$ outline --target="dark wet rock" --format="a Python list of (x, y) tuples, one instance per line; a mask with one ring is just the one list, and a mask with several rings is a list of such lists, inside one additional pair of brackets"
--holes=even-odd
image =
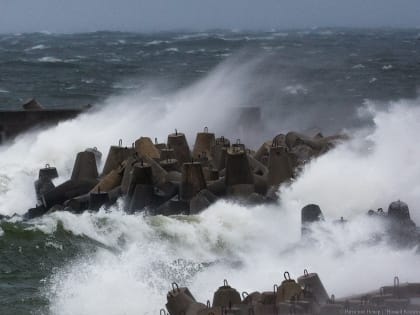
[(37, 206), (37, 207), (29, 209), (23, 216), (24, 219), (31, 219), (42, 216), (43, 215), (47, 212), (48, 208), (47, 210), (44, 206)]

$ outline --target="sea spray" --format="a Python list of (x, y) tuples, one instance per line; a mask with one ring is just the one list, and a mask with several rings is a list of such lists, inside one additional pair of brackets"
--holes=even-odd
[[(51, 235), (60, 226), (74, 235), (86, 237), (97, 244), (96, 250), (84, 253), (56, 270), (47, 278), (43, 291), (50, 303), (49, 307), (52, 314), (120, 314), (156, 313), (164, 304), (165, 293), (172, 281), (189, 286), (200, 300), (204, 301), (212, 296), (212, 291), (225, 277), (240, 290), (270, 290), (274, 282), (280, 282), (283, 271), (288, 270), (296, 277), (306, 268), (318, 272), (330, 293), (342, 296), (374, 288), (390, 281), (394, 275), (399, 275), (402, 281), (420, 278), (416, 270), (417, 248), (396, 249), (387, 244), (382, 223), (364, 215), (368, 209), (387, 206), (391, 200), (401, 198), (409, 203), (414, 220), (418, 222), (417, 180), (420, 167), (414, 157), (419, 155), (415, 147), (416, 133), (419, 129), (420, 111), (417, 102), (400, 101), (391, 105), (389, 109), (368, 111), (373, 118), (374, 126), (366, 130), (350, 132), (351, 139), (325, 155), (312, 161), (290, 185), (280, 188), (280, 204), (265, 206), (251, 207), (220, 201), (199, 215), (188, 217), (149, 217), (141, 214), (128, 216), (120, 205), (107, 212), (75, 214), (55, 213), (33, 221), (30, 227)], [(84, 114), (73, 120), (61, 123), (56, 127), (20, 136), (11, 144), (3, 147), (0, 159), (3, 176), (2, 213), (8, 214), (26, 210), (34, 200), (32, 183), (37, 169), (47, 162), (57, 166), (60, 174), (59, 183), (69, 176), (76, 152), (95, 145), (104, 152), (121, 138), (128, 145), (141, 135), (163, 138), (182, 121), (183, 130), (191, 137), (203, 124), (221, 133), (229, 117), (227, 104), (239, 104), (244, 96), (230, 86), (219, 93), (220, 99), (212, 98), (211, 105), (204, 90), (213, 91), (217, 87), (222, 87), (229, 72), (224, 68), (196, 85), (171, 95), (161, 95), (158, 99), (154, 90), (144, 90), (135, 95), (116, 97), (108, 100), (104, 108)], [(315, 226), (314, 243), (306, 244), (300, 241), (300, 208), (310, 202), (319, 203), (328, 221)], [(222, 106), (213, 115), (202, 116), (202, 110), (214, 104)], [(330, 222), (343, 215), (351, 221), (344, 226)]]
[[(65, 228), (70, 228), (79, 233), (79, 226), (90, 227), (92, 231), (86, 232), (92, 237), (99, 233), (98, 241), (111, 245), (113, 249), (99, 249), (96, 253), (79, 258), (53, 274), (45, 291), (51, 302), (50, 307), (53, 314), (87, 314), (91, 313), (116, 314), (156, 313), (164, 305), (166, 292), (173, 281), (189, 286), (196, 297), (203, 301), (211, 298), (214, 288), (220, 285), (223, 279), (228, 278), (229, 282), (240, 290), (270, 290), (273, 284), (281, 281), (283, 272), (287, 270), (295, 277), (301, 274), (305, 268), (319, 273), (328, 291), (339, 297), (354, 293), (366, 291), (390, 282), (394, 275), (399, 275), (402, 281), (420, 278), (420, 273), (416, 269), (417, 254), (415, 248), (396, 249), (386, 244), (386, 238), (378, 241), (378, 235), (384, 235), (384, 228), (379, 220), (358, 214), (345, 226), (328, 221), (315, 227), (313, 243), (300, 242), (299, 209), (285, 209), (279, 206), (246, 207), (221, 201), (195, 217), (147, 217), (139, 215), (129, 216), (117, 210), (107, 214), (102, 212), (96, 215), (73, 216), (78, 225), (64, 223)], [(52, 216), (58, 222), (63, 214), (58, 213)]]
[[(285, 187), (281, 203), (277, 206), (249, 208), (222, 202), (198, 216), (169, 218), (124, 215), (122, 208), (77, 216), (69, 213), (55, 213), (33, 221), (23, 222), (18, 217), (0, 222), (4, 234), (0, 236), (1, 314), (122, 314), (156, 313), (164, 305), (165, 295), (172, 281), (189, 285), (195, 296), (205, 302), (226, 277), (238, 290), (271, 290), (274, 281), (281, 281), (283, 270), (289, 270), (294, 277), (305, 268), (319, 273), (329, 292), (341, 296), (391, 283), (393, 275), (400, 275), (401, 282), (418, 281), (416, 248), (396, 249), (386, 244), (380, 222), (367, 220), (364, 214), (369, 208), (386, 207), (390, 200), (400, 198), (409, 203), (412, 216), (418, 217), (417, 201), (414, 197), (416, 181), (407, 171), (413, 167), (395, 159), (396, 164), (387, 163), (388, 155), (370, 154), (376, 145), (368, 136), (377, 132), (371, 128), (359, 136), (352, 131), (348, 134), (363, 141), (353, 141), (311, 164), (289, 188)], [(70, 106), (97, 103), (110, 95), (150, 85), (152, 75), (170, 79), (176, 87), (184, 86), (204, 75), (228, 53), (236, 54), (238, 49), (253, 43), (270, 51), (272, 58), (256, 71), (243, 71), (241, 75), (231, 76), (237, 66), (248, 63), (250, 57), (261, 51), (253, 51), (233, 67), (226, 67), (216, 84), (204, 94), (210, 107), (227, 104), (237, 98), (221, 97), (218, 92), (238, 94), (240, 106), (264, 106), (262, 114), (266, 134), (257, 134), (262, 130), (249, 128), (256, 136), (256, 147), (279, 132), (298, 129), (302, 131), (314, 127), (326, 134), (372, 122), (381, 113), (389, 120), (386, 100), (415, 97), (420, 72), (413, 48), (418, 42), (418, 30), (338, 30), (326, 37), (316, 30), (271, 34), (277, 39), (268, 39), (266, 33), (249, 34), (218, 31), (204, 36), (198, 40), (176, 33), (166, 34), (100, 33), (55, 35), (30, 34), (2, 35), (0, 55), (2, 70), (9, 78), (0, 88), (10, 93), (0, 93), (2, 109), (14, 108), (28, 97), (35, 96), (48, 106)], [(61, 177), (55, 183), (68, 179), (77, 151), (96, 145), (106, 154), (111, 144), (117, 144), (120, 137), (127, 146), (139, 136), (159, 137), (162, 142), (175, 127), (186, 133), (191, 146), (196, 132), (206, 127), (233, 140), (239, 137), (252, 147), (251, 138), (221, 130), (206, 121), (209, 111), (198, 105), (200, 117), (192, 124), (182, 105), (178, 107), (182, 124), (171, 124), (163, 119), (158, 129), (154, 124), (154, 117), (169, 111), (177, 92), (168, 92), (158, 82), (130, 96), (113, 98), (103, 116), (96, 114), (40, 133), (34, 131), (0, 148), (0, 214), (23, 212), (35, 202), (33, 183), (39, 168), (48, 163), (58, 167)], [(300, 233), (299, 210), (307, 201), (319, 203), (326, 215), (326, 222), (315, 226), (315, 243), (296, 246)], [(376, 110), (363, 120), (354, 116), (355, 109), (367, 98), (381, 100)], [(378, 141), (404, 155), (406, 145), (401, 146), (390, 127), (391, 138)], [(355, 157), (358, 164), (371, 163), (372, 171), (361, 178), (349, 157)], [(400, 175), (389, 183), (384, 176), (372, 181), (386, 165)], [(410, 124), (411, 130), (401, 124), (397, 127), (403, 139), (407, 132), (414, 146), (418, 141), (410, 132), (415, 124)], [(409, 116), (420, 101), (399, 101)], [(330, 222), (343, 215), (349, 220), (349, 225), (335, 225)], [(39, 62), (47, 55), (72, 62)], [(122, 39), (127, 42), (116, 54), (114, 44)], [(180, 48), (178, 53), (161, 53), (169, 46)], [(47, 49), (24, 51), (42, 43)], [(298, 93), (288, 90), (288, 86), (302, 86)], [(161, 40), (159, 45), (145, 46), (151, 40)], [(333, 161), (343, 156), (347, 158), (345, 164)], [(393, 71), (382, 71), (392, 61)], [(388, 195), (387, 185), (394, 187), (393, 195)], [(126, 98), (134, 108), (122, 106)], [(363, 69), (351, 69), (356, 64), (364, 64)], [(374, 84), (366, 84), (373, 77), (378, 78)], [(219, 112), (230, 117), (221, 106)], [(126, 129), (134, 121), (133, 131)], [(408, 199), (404, 192), (413, 192)], [(39, 304), (47, 309), (38, 311)], [(51, 51), (51, 47), (65, 48)], [(343, 176), (333, 175), (336, 170)]]
[[(270, 290), (274, 282), (280, 282), (283, 271), (287, 270), (296, 277), (306, 268), (319, 273), (329, 293), (342, 296), (370, 290), (390, 282), (395, 274), (404, 282), (420, 278), (420, 272), (416, 270), (417, 248), (396, 248), (388, 242), (383, 222), (377, 218), (367, 217), (366, 210), (373, 206), (385, 206), (398, 196), (407, 201), (416, 190), (418, 165), (413, 160), (408, 164), (394, 164), (398, 161), (406, 161), (406, 154), (411, 152), (413, 138), (400, 141), (402, 135), (414, 137), (420, 114), (419, 108), (402, 101), (392, 105), (388, 111), (373, 111), (375, 127), (365, 132), (361, 140), (355, 138), (324, 156), (313, 161), (290, 186), (280, 188), (281, 200), (277, 205), (251, 207), (220, 201), (199, 215), (190, 217), (168, 217), (126, 216), (120, 209), (104, 215), (114, 221), (111, 238), (121, 233), (122, 242), (118, 252), (104, 250), (76, 261), (54, 274), (46, 291), (51, 299), (51, 311), (58, 314), (91, 313), (116, 314), (156, 313), (164, 304), (165, 293), (172, 281), (177, 280), (182, 285), (187, 285), (202, 302), (212, 297), (212, 289), (218, 286), (224, 278), (240, 290)], [(326, 222), (315, 224), (311, 243), (302, 242), (300, 238), (300, 207), (308, 202), (318, 202), (326, 215)], [(200, 268), (190, 268), (190, 273), (179, 275), (172, 266), (180, 259)], [(402, 180), (388, 183), (396, 171), (405, 176)], [(411, 199), (413, 216), (416, 221), (418, 200)], [(332, 221), (344, 215), (350, 220), (345, 224), (337, 224)], [(360, 169), (369, 173), (360, 179)], [(75, 220), (83, 220), (86, 216), (75, 216)], [(100, 296), (93, 294), (99, 288), (101, 292)], [(407, 134), (403, 130), (408, 127), (411, 131)], [(126, 224), (127, 220), (137, 223)], [(57, 220), (62, 214), (55, 214)]]
[(420, 127), (420, 101), (402, 101), (391, 103), (389, 110), (380, 110), (370, 107), (369, 112), (373, 117), (374, 127), (364, 131), (355, 131), (351, 140), (342, 144), (334, 150), (310, 163), (293, 185), (281, 188), (281, 193), (284, 204), (299, 202), (295, 206), (300, 207), (313, 202), (318, 203), (326, 214), (337, 217), (344, 216), (351, 216), (357, 213), (364, 213), (371, 209), (386, 208), (391, 201), (401, 199), (409, 204), (413, 220), (420, 223), (420, 201), (419, 197), (420, 185), (420, 162), (416, 158), (420, 153), (420, 147), (415, 144)]
[(141, 136), (157, 137), (161, 141), (166, 141), (167, 135), (177, 128), (188, 135), (190, 143), (193, 143), (195, 133), (206, 127), (222, 135), (237, 137), (231, 126), (232, 113), (245, 103), (258, 88), (250, 88), (251, 71), (259, 64), (259, 58), (255, 59), (239, 66), (236, 62), (223, 64), (202, 80), (191, 86), (171, 94), (163, 94), (155, 87), (150, 87), (133, 94), (109, 98), (104, 104), (72, 120), (66, 121), (45, 130), (32, 130), (0, 148), (0, 178), (7, 183), (0, 197), (0, 213), (10, 215), (14, 213), (22, 214), (29, 208), (35, 206), (35, 195), (33, 189), (33, 182), (36, 177), (37, 170), (47, 164), (57, 167), (60, 177), (55, 182), (63, 182), (69, 177), (77, 152), (95, 146), (106, 155), (110, 145), (116, 145), (121, 138), (123, 146), (131, 146), (133, 142)]

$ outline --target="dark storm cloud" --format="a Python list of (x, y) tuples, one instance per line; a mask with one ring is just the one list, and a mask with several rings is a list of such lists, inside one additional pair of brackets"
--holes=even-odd
[(21, 32), (47, 30), (55, 32), (63, 32), (107, 30), (157, 31), (161, 30), (188, 29), (198, 30), (215, 28), (258, 29), (283, 28), (295, 28), (335, 26), (375, 27), (379, 26), (402, 27), (420, 27), (418, 12), (420, 12), (420, 1), (414, 0), (280, 0), (157, 0), (76, 0), (69, 1), (59, 0), (0, 0), (0, 32)]

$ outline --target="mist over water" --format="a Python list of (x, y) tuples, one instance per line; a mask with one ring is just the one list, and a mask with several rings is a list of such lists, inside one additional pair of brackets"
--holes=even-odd
[[(361, 115), (371, 115), (375, 126), (369, 129), (348, 131), (353, 138), (328, 154), (319, 158), (313, 163), (309, 164), (298, 180), (291, 187), (282, 187), (282, 193), (300, 201), (304, 204), (316, 200), (328, 215), (342, 215), (346, 217), (372, 209), (382, 208), (386, 209), (390, 201), (400, 199), (406, 201), (411, 207), (411, 214), (416, 223), (420, 222), (419, 199), (420, 183), (418, 179), (420, 174), (420, 165), (416, 157), (420, 153), (420, 149), (415, 143), (416, 135), (420, 127), (420, 116), (419, 99), (410, 101), (406, 100), (391, 103), (389, 108), (385, 110), (377, 110), (372, 102), (368, 102), (365, 108), (361, 109)], [(315, 188), (321, 186), (321, 189)]]
[[(125, 146), (130, 146), (141, 136), (148, 136), (159, 141), (166, 142), (167, 135), (177, 130), (186, 134), (191, 148), (195, 140), (195, 133), (208, 127), (210, 131), (236, 139), (244, 135), (244, 131), (233, 128), (238, 118), (238, 109), (251, 98), (258, 88), (250, 86), (252, 73), (259, 62), (259, 58), (243, 64), (234, 59), (223, 64), (203, 79), (188, 87), (169, 94), (161, 92), (158, 86), (152, 85), (140, 91), (128, 95), (111, 97), (103, 105), (99, 106), (75, 119), (61, 123), (57, 126), (44, 130), (33, 130), (19, 137), (11, 143), (2, 147), (0, 157), (0, 178), (4, 181), (3, 189), (4, 193), (0, 195), (0, 212), (4, 214), (23, 213), (36, 202), (33, 190), (33, 180), (37, 175), (37, 170), (47, 163), (57, 167), (60, 177), (57, 182), (65, 181), (69, 176), (77, 153), (89, 147), (97, 147), (106, 156), (111, 145), (117, 145), (120, 138)], [(18, 198), (21, 193), (32, 198)], [(264, 129), (260, 129), (261, 135), (265, 135)], [(253, 136), (253, 131), (249, 130), (248, 135)]]
[[(280, 188), (281, 199), (277, 204), (249, 207), (221, 200), (197, 216), (151, 217), (142, 214), (126, 215), (121, 203), (107, 211), (77, 215), (60, 211), (22, 224), (17, 217), (7, 223), (21, 223), (24, 233), (40, 233), (48, 239), (57, 251), (65, 251), (73, 246), (65, 241), (79, 236), (82, 241), (93, 245), (64, 261), (44, 279), (40, 291), (49, 304), (38, 312), (42, 314), (155, 314), (164, 306), (166, 294), (172, 281), (189, 287), (196, 298), (203, 302), (210, 298), (225, 278), (240, 291), (271, 291), (273, 284), (282, 281), (283, 272), (287, 270), (295, 278), (302, 274), (305, 268), (320, 275), (328, 292), (339, 297), (374, 289), (391, 282), (396, 274), (402, 281), (420, 281), (417, 248), (395, 248), (388, 244), (382, 221), (366, 217), (367, 209), (386, 208), (390, 202), (399, 199), (408, 203), (414, 222), (420, 224), (420, 163), (417, 158), (420, 150), (416, 144), (420, 126), (420, 101), (415, 99), (389, 102), (370, 100), (354, 112), (362, 123), (348, 126), (342, 131), (351, 137), (325, 155), (311, 161), (291, 184)], [(210, 131), (234, 140), (241, 137), (252, 149), (281, 132), (310, 129), (329, 120), (322, 120), (324, 107), (302, 109), (279, 104), (278, 108), (262, 107), (262, 125), (258, 128), (235, 128), (237, 108), (282, 94), (304, 96), (311, 87), (300, 85), (290, 86), (282, 73), (263, 73), (273, 60), (264, 56), (245, 60), (241, 54), (227, 60), (199, 81), (174, 91), (166, 90), (157, 82), (131, 93), (111, 97), (83, 115), (48, 129), (31, 131), (0, 147), (0, 214), (23, 213), (35, 204), (33, 185), (38, 169), (48, 163), (57, 167), (60, 175), (56, 183), (66, 180), (70, 175), (76, 153), (94, 145), (106, 156), (110, 145), (116, 145), (121, 138), (128, 147), (141, 135), (164, 141), (175, 128), (186, 134), (192, 148), (196, 133), (207, 126)], [(300, 208), (309, 203), (319, 203), (327, 221), (315, 225), (311, 243), (302, 242), (300, 238)], [(0, 229), (0, 239), (15, 231), (7, 224)], [(350, 221), (345, 226), (332, 222), (342, 216)], [(284, 115), (271, 115), (276, 109)]]

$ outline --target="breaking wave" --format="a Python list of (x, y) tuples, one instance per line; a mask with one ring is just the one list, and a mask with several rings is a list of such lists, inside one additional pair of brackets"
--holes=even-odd
[[(408, 202), (414, 221), (420, 223), (420, 161), (420, 149), (416, 144), (420, 126), (420, 102), (403, 100), (382, 106), (369, 101), (359, 114), (373, 123), (370, 127), (346, 131), (352, 138), (323, 156), (309, 163), (294, 182), (279, 189), (281, 198), (278, 204), (249, 207), (221, 200), (197, 216), (155, 217), (125, 214), (120, 204), (110, 210), (78, 215), (62, 212), (54, 213), (32, 221), (27, 228), (51, 235), (60, 227), (74, 235), (86, 237), (97, 244), (96, 250), (84, 254), (53, 271), (42, 290), (49, 303), (49, 311), (53, 314), (155, 314), (164, 306), (166, 293), (172, 280), (189, 286), (195, 296), (203, 302), (208, 299), (225, 278), (240, 291), (271, 290), (273, 283), (280, 282), (285, 269), (297, 278), (305, 268), (319, 273), (329, 292), (341, 296), (371, 289), (390, 282), (395, 274), (403, 281), (420, 279), (417, 248), (394, 249), (382, 237), (384, 226), (374, 218), (367, 219), (365, 214), (370, 208), (385, 207), (393, 200), (400, 199)], [(56, 166), (61, 174), (56, 182), (64, 181), (69, 175), (77, 152), (96, 145), (105, 155), (110, 145), (121, 139), (128, 147), (139, 136), (157, 137), (161, 141), (176, 128), (187, 134), (191, 146), (196, 132), (207, 126), (212, 131), (235, 139), (238, 135), (230, 127), (235, 109), (252, 99), (258, 86), (252, 74), (258, 60), (245, 64), (223, 64), (204, 79), (187, 88), (171, 93), (163, 93), (156, 88), (150, 87), (131, 95), (110, 98), (102, 108), (92, 110), (75, 119), (45, 130), (32, 131), (1, 147), (0, 151), (0, 214), (22, 213), (36, 202), (32, 185), (39, 168), (48, 163)], [(319, 203), (326, 217), (326, 222), (316, 225), (311, 243), (300, 242), (300, 208), (308, 203)], [(274, 125), (261, 128), (259, 137), (261, 141), (273, 136), (272, 131), (283, 132), (281, 120)], [(332, 221), (342, 216), (350, 220), (345, 226)], [(54, 246), (64, 246), (56, 241)]]
[(44, 56), (46, 57), (39, 58), (38, 61), (41, 62), (47, 62), (52, 63), (63, 62), (63, 60), (62, 59), (51, 56)]
[(38, 45), (36, 45), (25, 50), (28, 50), (26, 51), (35, 50), (43, 50), (49, 47), (45, 46), (47, 45), (40, 44)]

